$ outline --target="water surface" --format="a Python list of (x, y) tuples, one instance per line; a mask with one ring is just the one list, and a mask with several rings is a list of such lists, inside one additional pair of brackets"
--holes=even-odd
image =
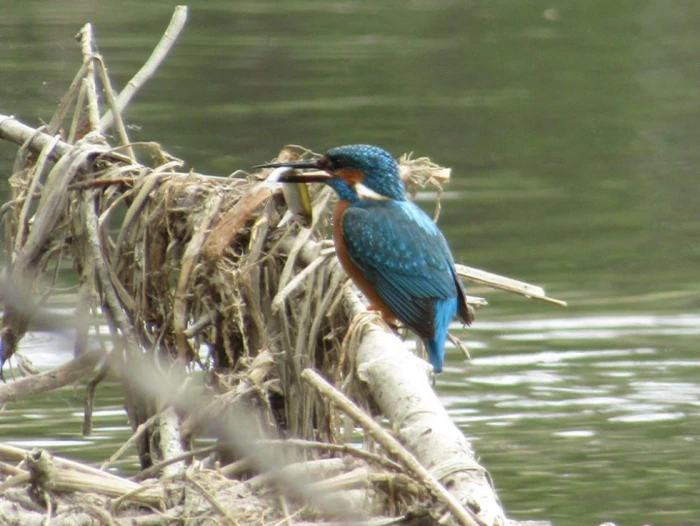
[[(567, 310), (473, 287), (472, 294), (487, 296), (491, 304), (464, 336), (474, 359), (467, 363), (452, 349), (436, 388), (492, 474), (507, 511), (514, 517), (552, 519), (558, 524), (684, 525), (700, 523), (698, 332), (700, 233), (697, 166), (700, 96), (700, 3), (632, 2), (413, 1), (401, 4), (350, 1), (226, 2), (216, 0), (191, 4), (191, 22), (167, 62), (127, 110), (133, 140), (155, 140), (199, 171), (224, 175), (271, 158), (286, 143), (302, 144), (319, 151), (338, 144), (365, 142), (380, 144), (397, 155), (410, 150), (454, 169), (440, 221), (458, 261), (539, 284), (571, 304)], [(1, 56), (0, 113), (10, 113), (30, 124), (48, 120), (79, 66), (80, 54), (73, 37), (85, 21), (92, 21), (115, 84), (122, 87), (148, 56), (169, 19), (174, 2), (59, 1), (0, 4)], [(57, 451), (98, 462), (111, 454), (129, 433), (115, 387), (101, 389), (94, 438), (79, 436), (82, 392), (70, 390), (8, 406), (0, 418), (0, 435), (25, 445), (53, 443)], [(52, 342), (35, 333), (23, 345), (45, 367), (59, 359)], [(8, 175), (16, 148), (0, 143), (0, 170)]]

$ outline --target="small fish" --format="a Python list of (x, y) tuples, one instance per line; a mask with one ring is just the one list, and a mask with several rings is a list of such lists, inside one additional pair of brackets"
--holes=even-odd
[[(281, 183), (284, 197), (287, 204), (289, 217), (290, 215), (296, 223), (305, 228), (310, 228), (313, 222), (313, 213), (311, 197), (306, 183)], [(293, 169), (282, 167), (272, 171), (266, 180), (269, 183), (276, 183), (281, 176), (295, 171)], [(289, 218), (286, 213), (280, 224), (285, 224)]]
[(313, 211), (311, 198), (308, 187), (306, 183), (282, 183), (283, 194), (289, 210), (295, 222), (304, 228), (311, 228), (313, 221)]

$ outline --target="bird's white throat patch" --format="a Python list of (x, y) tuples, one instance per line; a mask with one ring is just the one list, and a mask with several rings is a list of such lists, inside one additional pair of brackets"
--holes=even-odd
[(378, 193), (359, 182), (354, 184), (354, 188), (356, 192), (360, 198), (376, 200), (389, 200), (389, 198)]

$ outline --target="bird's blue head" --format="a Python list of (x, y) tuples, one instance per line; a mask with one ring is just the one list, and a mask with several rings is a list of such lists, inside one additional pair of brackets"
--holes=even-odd
[(330, 149), (322, 157), (309, 161), (296, 161), (285, 163), (275, 163), (263, 165), (259, 167), (276, 167), (285, 166), (299, 168), (311, 168), (323, 170), (330, 176), (313, 177), (309, 176), (284, 176), (279, 179), (283, 182), (314, 181), (325, 182), (334, 188), (342, 199), (354, 201), (361, 198), (380, 199), (405, 200), (405, 186), (399, 174), (399, 168), (393, 157), (386, 151), (376, 146), (362, 144), (341, 146)]
[(325, 165), (324, 169), (333, 176), (342, 178), (348, 184), (355, 187), (360, 197), (386, 198), (396, 200), (405, 200), (405, 186), (400, 176), (398, 165), (390, 153), (376, 146), (359, 144), (342, 146), (328, 150), (321, 160)]

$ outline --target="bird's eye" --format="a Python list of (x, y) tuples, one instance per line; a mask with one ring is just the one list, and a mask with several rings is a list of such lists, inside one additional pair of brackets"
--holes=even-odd
[(349, 167), (353, 165), (352, 160), (350, 157), (343, 155), (337, 155), (330, 159), (332, 163), (333, 169), (338, 169), (346, 167)]

